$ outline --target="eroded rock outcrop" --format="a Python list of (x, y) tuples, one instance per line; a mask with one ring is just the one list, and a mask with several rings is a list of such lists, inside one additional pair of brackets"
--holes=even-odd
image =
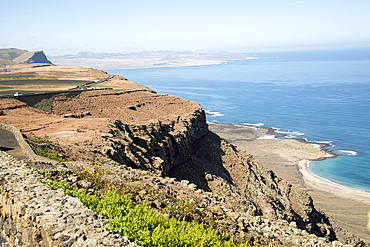
[(158, 122), (154, 122), (147, 125), (135, 125), (122, 123), (119, 119), (111, 124), (110, 136), (105, 136), (111, 145), (103, 148), (102, 153), (110, 157), (114, 160), (120, 163), (125, 163), (131, 166), (143, 168), (158, 172), (163, 175), (167, 174), (171, 170), (178, 166), (191, 160), (191, 149), (194, 143), (200, 138), (205, 135), (208, 131), (203, 110), (199, 107), (190, 115), (178, 118), (167, 123)]

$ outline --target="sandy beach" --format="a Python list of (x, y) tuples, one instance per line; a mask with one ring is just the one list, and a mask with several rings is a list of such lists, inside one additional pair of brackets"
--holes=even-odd
[(278, 175), (298, 187), (310, 194), (314, 201), (315, 207), (327, 214), (332, 220), (334, 227), (339, 227), (347, 230), (367, 242), (370, 242), (370, 234), (367, 229), (367, 215), (370, 210), (370, 193), (346, 187), (318, 178), (307, 171), (306, 167), (307, 161), (336, 157), (331, 154), (324, 151), (321, 145), (302, 141), (295, 139), (278, 139), (266, 128), (259, 128), (250, 126), (240, 125), (208, 123), (210, 130), (216, 133), (220, 136), (236, 146), (240, 149), (252, 154), (254, 158), (271, 169)]
[(326, 181), (312, 174), (306, 169), (308, 160), (303, 160), (299, 162), (299, 169), (303, 176), (303, 178), (307, 186), (325, 191), (339, 195), (345, 197), (362, 201), (370, 204), (370, 193), (340, 185), (329, 181)]

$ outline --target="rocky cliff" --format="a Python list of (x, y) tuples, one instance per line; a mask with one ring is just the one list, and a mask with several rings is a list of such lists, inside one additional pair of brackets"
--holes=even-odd
[[(235, 147), (208, 130), (204, 111), (199, 104), (183, 100), (172, 96), (160, 95), (146, 92), (118, 93), (100, 93), (98, 99), (96, 93), (86, 93), (72, 99), (56, 99), (53, 107), (54, 113), (62, 115), (68, 113), (77, 114), (84, 111), (88, 111), (95, 117), (109, 116), (109, 133), (102, 134), (103, 144), (95, 145), (94, 156), (101, 155), (118, 163), (155, 172), (163, 176), (175, 177), (179, 180), (187, 180), (204, 190), (223, 196), (227, 204), (236, 211), (246, 213), (253, 216), (266, 216), (272, 219), (279, 219), (295, 222), (300, 229), (304, 229), (319, 236), (335, 239), (335, 235), (327, 217), (322, 213), (317, 211), (310, 196), (274, 174), (274, 172), (262, 165), (246, 153), (239, 150)], [(114, 105), (114, 112), (107, 110)], [(156, 115), (159, 120), (153, 119)]]
[(199, 107), (191, 114), (187, 116), (179, 117), (167, 123), (157, 122), (153, 122), (147, 125), (145, 124), (136, 125), (123, 123), (121, 120), (116, 120), (110, 124), (110, 137), (106, 138), (110, 145), (103, 148), (102, 153), (120, 163), (124, 163), (134, 167), (138, 167), (155, 171), (162, 175), (166, 175), (180, 165), (185, 163), (192, 159), (191, 149), (194, 143), (203, 136), (207, 134), (208, 131), (203, 110)]
[(106, 139), (111, 145), (102, 149), (102, 153), (120, 163), (135, 167), (156, 171), (162, 175), (176, 178), (180, 180), (187, 180), (204, 190), (217, 194), (225, 198), (225, 202), (235, 211), (254, 216), (265, 216), (274, 220), (279, 219), (297, 223), (298, 227), (322, 237), (327, 237), (332, 240), (336, 238), (327, 217), (322, 213), (317, 211), (310, 196), (277, 176), (270, 170), (255, 160), (248, 154), (239, 150), (235, 147), (208, 130), (203, 111), (199, 109), (187, 117), (168, 124), (158, 122), (147, 125), (128, 125), (117, 120), (110, 125), (110, 136)]

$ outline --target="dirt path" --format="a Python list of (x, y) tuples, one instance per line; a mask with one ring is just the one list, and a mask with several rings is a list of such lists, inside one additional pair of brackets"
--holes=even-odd
[(10, 155), (19, 159), (27, 159), (27, 157), (24, 153), (22, 149), (19, 145), (13, 134), (9, 131), (1, 129), (0, 130), (0, 150), (3, 151), (4, 151)]

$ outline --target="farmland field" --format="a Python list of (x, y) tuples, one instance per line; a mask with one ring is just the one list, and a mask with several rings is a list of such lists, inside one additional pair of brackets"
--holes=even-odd
[(34, 80), (30, 79), (31, 80), (0, 80), (0, 86), (5, 85), (9, 86), (10, 85), (18, 86), (21, 85), (82, 85), (90, 82), (92, 81), (78, 80), (54, 80), (42, 79), (38, 79)]
[(8, 73), (0, 74), (0, 79), (2, 80), (6, 79), (5, 80), (9, 78), (23, 78), (25, 77), (29, 78), (36, 77), (37, 75), (37, 74), (33, 72), (24, 73), (20, 72), (22, 73)]
[(46, 92), (61, 91), (72, 89), (85, 84), (91, 82), (86, 80), (61, 80), (39, 79), (31, 79), (25, 80), (26, 79), (18, 80), (0, 80), (0, 95), (12, 95), (16, 92), (27, 93)]

